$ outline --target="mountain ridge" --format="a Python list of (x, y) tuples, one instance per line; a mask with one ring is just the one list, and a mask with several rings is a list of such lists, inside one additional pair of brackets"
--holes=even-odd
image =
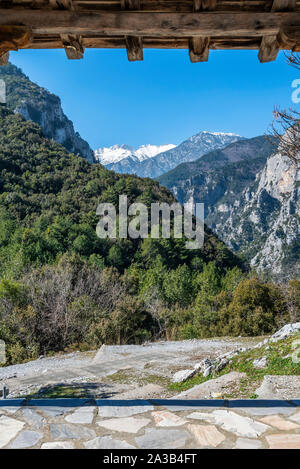
[(54, 140), (65, 147), (68, 151), (86, 158), (90, 162), (94, 162), (94, 155), (92, 150), (89, 145), (75, 130), (72, 122), (64, 113), (61, 106), (61, 101), (59, 97), (51, 93), (46, 89), (31, 81), (29, 77), (24, 74), (21, 69), (10, 63), (0, 68), (0, 79), (4, 80), (6, 84), (7, 105), (13, 112), (21, 114), (26, 120), (31, 120), (40, 125), (45, 136)]
[(201, 131), (176, 146), (151, 157), (142, 160), (124, 159), (114, 163), (106, 164), (107, 168), (120, 173), (136, 174), (141, 177), (146, 177), (155, 178), (177, 166), (177, 165), (187, 161), (193, 161), (204, 155), (209, 151), (222, 148), (231, 143), (245, 138), (233, 133), (217, 132)]

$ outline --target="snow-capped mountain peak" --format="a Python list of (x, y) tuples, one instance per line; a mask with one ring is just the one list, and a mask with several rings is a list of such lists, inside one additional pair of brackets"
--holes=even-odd
[(135, 161), (143, 161), (149, 158), (152, 158), (162, 152), (175, 148), (174, 144), (156, 145), (147, 144), (141, 146), (136, 149), (127, 145), (123, 144), (124, 145), (114, 145), (110, 147), (104, 147), (97, 149), (94, 153), (96, 161), (104, 165), (108, 165), (112, 164), (117, 163), (127, 158), (129, 158)]
[(143, 145), (136, 149), (123, 145), (117, 145), (107, 148), (101, 148), (95, 151), (95, 159), (108, 168), (120, 173), (124, 173), (135, 174), (142, 177), (146, 177), (155, 178), (168, 171), (185, 162), (194, 161), (206, 154), (215, 150), (219, 149), (244, 138), (236, 134), (220, 132), (201, 131), (176, 146), (172, 144), (162, 145)]

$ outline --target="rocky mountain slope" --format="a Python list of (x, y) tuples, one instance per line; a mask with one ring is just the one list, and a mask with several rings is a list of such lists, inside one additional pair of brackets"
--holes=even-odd
[(201, 202), (205, 203), (205, 221), (229, 247), (246, 258), (254, 269), (278, 281), (298, 276), (300, 272), (300, 169), (295, 167), (290, 160), (279, 153), (274, 154), (277, 142), (265, 137), (257, 137), (232, 144), (225, 148), (208, 154), (194, 162), (181, 165), (159, 178), (161, 184), (171, 189), (181, 203), (188, 203), (192, 208), (192, 203)]
[(211, 226), (215, 228), (219, 221), (220, 216), (225, 217), (229, 215), (227, 204), (232, 203), (239, 197), (243, 189), (255, 180), (255, 176), (265, 163), (268, 156), (271, 155), (275, 148), (269, 140), (263, 136), (243, 140), (233, 143), (223, 149), (214, 151), (207, 154), (196, 161), (182, 164), (178, 166), (174, 169), (158, 178), (159, 182), (163, 185), (171, 189), (181, 203), (193, 203), (201, 202), (205, 204), (205, 216)]
[[(196, 160), (205, 154), (211, 151), (222, 148), (233, 142), (244, 139), (236, 134), (228, 133), (202, 131), (183, 142), (177, 146), (171, 145), (167, 145), (168, 148), (159, 147), (159, 152), (156, 156), (152, 153), (149, 158), (149, 151), (147, 158), (125, 159), (106, 165), (108, 168), (121, 173), (134, 173), (141, 177), (148, 177), (155, 178), (164, 173), (171, 170), (180, 164), (188, 161), (192, 161)], [(150, 148), (147, 145), (139, 148)], [(97, 159), (97, 151), (96, 156)]]
[(280, 280), (300, 276), (300, 168), (295, 166), (288, 158), (279, 153), (277, 153), (268, 159), (265, 165), (252, 184), (245, 188), (240, 198), (230, 209), (230, 215), (224, 223), (216, 226), (216, 230), (227, 244), (244, 253), (251, 262), (252, 267), (262, 273), (268, 274), (274, 278)]
[(26, 120), (31, 120), (40, 125), (45, 136), (52, 139), (61, 144), (69, 151), (87, 158), (89, 162), (94, 162), (93, 152), (88, 144), (74, 129), (73, 124), (67, 117), (62, 110), (60, 98), (34, 83), (18, 68), (11, 64), (0, 67), (0, 79), (4, 80), (6, 84), (7, 98), (7, 105), (16, 113), (21, 113)]
[(116, 165), (117, 163), (121, 173), (135, 173), (139, 163), (153, 157), (162, 152), (175, 148), (175, 145), (171, 144), (161, 145), (153, 145), (149, 144), (140, 146), (136, 149), (125, 144), (121, 145), (116, 145), (109, 147), (102, 147), (94, 151), (95, 160), (104, 165), (109, 169), (116, 169)]

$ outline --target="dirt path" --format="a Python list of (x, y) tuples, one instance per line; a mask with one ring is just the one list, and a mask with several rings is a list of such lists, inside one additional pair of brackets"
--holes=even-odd
[(46, 358), (42, 358), (28, 363), (0, 368), (0, 387), (4, 382), (9, 389), (9, 397), (23, 396), (38, 392), (42, 395), (49, 397), (61, 397), (69, 395), (73, 397), (116, 398), (139, 398), (170, 397), (167, 387), (174, 373), (182, 369), (191, 368), (203, 358), (214, 358), (223, 353), (243, 347), (254, 345), (259, 342), (261, 338), (219, 338), (215, 339), (192, 340), (173, 342), (163, 342), (151, 343), (139, 346), (132, 345), (124, 346), (104, 346), (97, 352), (75, 353)]

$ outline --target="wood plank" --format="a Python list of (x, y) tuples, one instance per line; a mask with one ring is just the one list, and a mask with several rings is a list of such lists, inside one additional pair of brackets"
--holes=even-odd
[(0, 24), (8, 24), (21, 23), (31, 28), (35, 34), (57, 34), (100, 35), (109, 36), (122, 35), (126, 36), (189, 37), (199, 36), (234, 37), (240, 36), (259, 37), (278, 34), (281, 27), (290, 26), (296, 29), (300, 29), (300, 16), (290, 12), (240, 13), (209, 12), (197, 13), (157, 13), (120, 11), (116, 12), (95, 11), (91, 12), (83, 12), (32, 10), (23, 9), (21, 10), (1, 9)]
[(189, 53), (190, 59), (192, 63), (208, 61), (209, 51), (210, 38), (208, 37), (194, 37), (190, 39), (189, 48)]
[(271, 10), (275, 12), (282, 11), (292, 11), (296, 8), (297, 0), (273, 0), (273, 2)]
[(259, 61), (262, 63), (273, 61), (275, 60), (279, 51), (279, 46), (277, 38), (277, 34), (272, 36), (264, 36), (262, 39), (258, 55)]
[(141, 37), (133, 36), (126, 36), (125, 39), (126, 46), (128, 59), (130, 61), (142, 61), (143, 59), (143, 42)]
[(73, 60), (82, 59), (84, 54), (84, 48), (82, 42), (82, 37), (77, 35), (66, 34), (62, 34), (61, 36), (61, 40), (66, 52), (68, 59)]
[(73, 0), (49, 0), (49, 3), (51, 7), (52, 8), (56, 9), (56, 8), (64, 10), (74, 10)]
[(7, 65), (9, 60), (9, 52), (7, 52), (1, 55), (0, 53), (0, 66)]
[(12, 50), (16, 51), (20, 48), (25, 48), (31, 43), (33, 38), (31, 29), (25, 26), (15, 25), (7, 24), (9, 25), (0, 24), (0, 54), (4, 55), (3, 54)]
[(120, 0), (121, 8), (123, 10), (139, 10), (140, 8), (140, 0)]
[(212, 11), (216, 9), (217, 1), (218, 0), (193, 0), (193, 4), (194, 10), (195, 12), (204, 11)]

